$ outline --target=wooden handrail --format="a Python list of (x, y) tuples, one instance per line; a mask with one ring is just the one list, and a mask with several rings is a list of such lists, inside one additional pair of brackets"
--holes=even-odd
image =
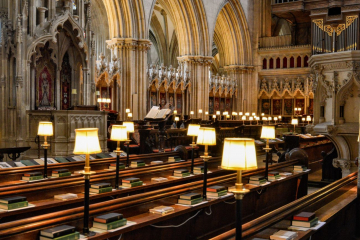
[[(246, 223), (242, 225), (243, 231), (243, 237), (248, 237), (292, 215), (302, 209), (326, 197), (330, 194), (333, 193), (342, 187), (356, 180), (357, 178), (357, 172), (354, 172), (346, 177), (336, 181), (324, 187), (313, 193), (296, 200), (275, 210), (258, 218)], [(232, 229), (216, 237), (212, 238), (212, 240), (216, 240), (227, 239), (231, 238), (235, 236), (235, 229)]]

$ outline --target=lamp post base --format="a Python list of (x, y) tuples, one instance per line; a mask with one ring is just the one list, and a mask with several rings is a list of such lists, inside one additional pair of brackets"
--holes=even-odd
[(212, 157), (210, 156), (204, 155), (206, 156), (201, 156), (201, 159), (202, 157), (204, 161), (204, 165), (203, 182), (203, 199), (206, 200), (207, 200), (206, 192), (207, 184), (207, 164), (208, 160)]

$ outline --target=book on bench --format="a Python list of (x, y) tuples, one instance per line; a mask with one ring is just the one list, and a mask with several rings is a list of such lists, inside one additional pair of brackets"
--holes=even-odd
[(0, 203), (9, 204), (18, 202), (22, 202), (27, 200), (27, 198), (22, 196), (12, 196), (8, 197), (3, 197), (0, 199)]
[(94, 218), (94, 221), (101, 223), (107, 223), (123, 219), (123, 215), (118, 213), (109, 213), (107, 214), (101, 215)]
[(57, 238), (66, 235), (70, 234), (75, 233), (75, 227), (67, 225), (62, 225), (60, 226), (59, 226), (47, 229), (40, 231), (40, 235), (43, 236), (51, 238)]
[(140, 181), (140, 179), (136, 177), (132, 177), (128, 178), (122, 179), (122, 182), (125, 183), (130, 183)]
[(171, 111), (170, 109), (161, 109), (161, 111), (159, 106), (153, 106), (145, 117), (145, 119), (165, 119), (166, 117)]

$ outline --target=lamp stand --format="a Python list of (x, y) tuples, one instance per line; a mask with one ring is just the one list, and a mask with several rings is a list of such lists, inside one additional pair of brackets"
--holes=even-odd
[(202, 157), (204, 161), (204, 165), (203, 182), (203, 199), (206, 200), (207, 198), (206, 194), (207, 182), (207, 164), (208, 160), (212, 157), (210, 156), (208, 156), (208, 145), (205, 145), (205, 147), (204, 156), (201, 156), (201, 159)]
[(235, 185), (235, 190), (231, 191), (235, 194), (236, 204), (236, 240), (241, 240), (242, 238), (242, 200), (245, 194), (249, 192), (249, 190), (243, 188), (242, 178), (242, 174), (241, 170), (238, 170), (237, 173), (237, 181)]
[(89, 199), (90, 177), (90, 175), (96, 173), (92, 171), (90, 171), (90, 158), (89, 154), (86, 154), (84, 171), (79, 172), (84, 175), (85, 183), (85, 191), (84, 202), (84, 206), (83, 233), (86, 236), (93, 236), (97, 233), (90, 231), (89, 230), (89, 204), (90, 206)]
[(125, 142), (126, 146), (127, 157), (126, 160), (126, 167), (129, 167), (129, 145), (131, 140), (130, 140), (129, 136), (129, 132), (127, 132), (127, 136), (128, 140)]
[(119, 168), (120, 154), (122, 151), (120, 149), (120, 141), (117, 141), (117, 148), (114, 152), (117, 154), (116, 161), (116, 174), (115, 185), (115, 189), (119, 189)]
[(195, 136), (193, 136), (192, 139), (192, 144), (190, 144), (192, 148), (192, 152), (191, 157), (192, 161), (191, 162), (191, 168), (190, 173), (193, 174), (194, 162), (194, 149), (196, 145), (195, 142)]
[(266, 139), (266, 146), (267, 147), (263, 148), (266, 152), (266, 158), (265, 162), (266, 160), (265, 173), (265, 179), (268, 180), (268, 170), (269, 156), (269, 152), (271, 149), (269, 146), (269, 139)]
[(44, 136), (44, 144), (40, 145), (43, 147), (44, 151), (44, 178), (47, 178), (47, 151), (50, 146), (50, 144), (48, 144), (47, 140), (47, 136)]

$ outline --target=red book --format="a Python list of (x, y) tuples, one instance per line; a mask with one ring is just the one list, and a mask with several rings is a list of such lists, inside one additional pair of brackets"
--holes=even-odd
[(311, 212), (302, 212), (298, 214), (293, 216), (293, 220), (302, 221), (311, 221), (314, 217), (315, 219), (315, 213)]

